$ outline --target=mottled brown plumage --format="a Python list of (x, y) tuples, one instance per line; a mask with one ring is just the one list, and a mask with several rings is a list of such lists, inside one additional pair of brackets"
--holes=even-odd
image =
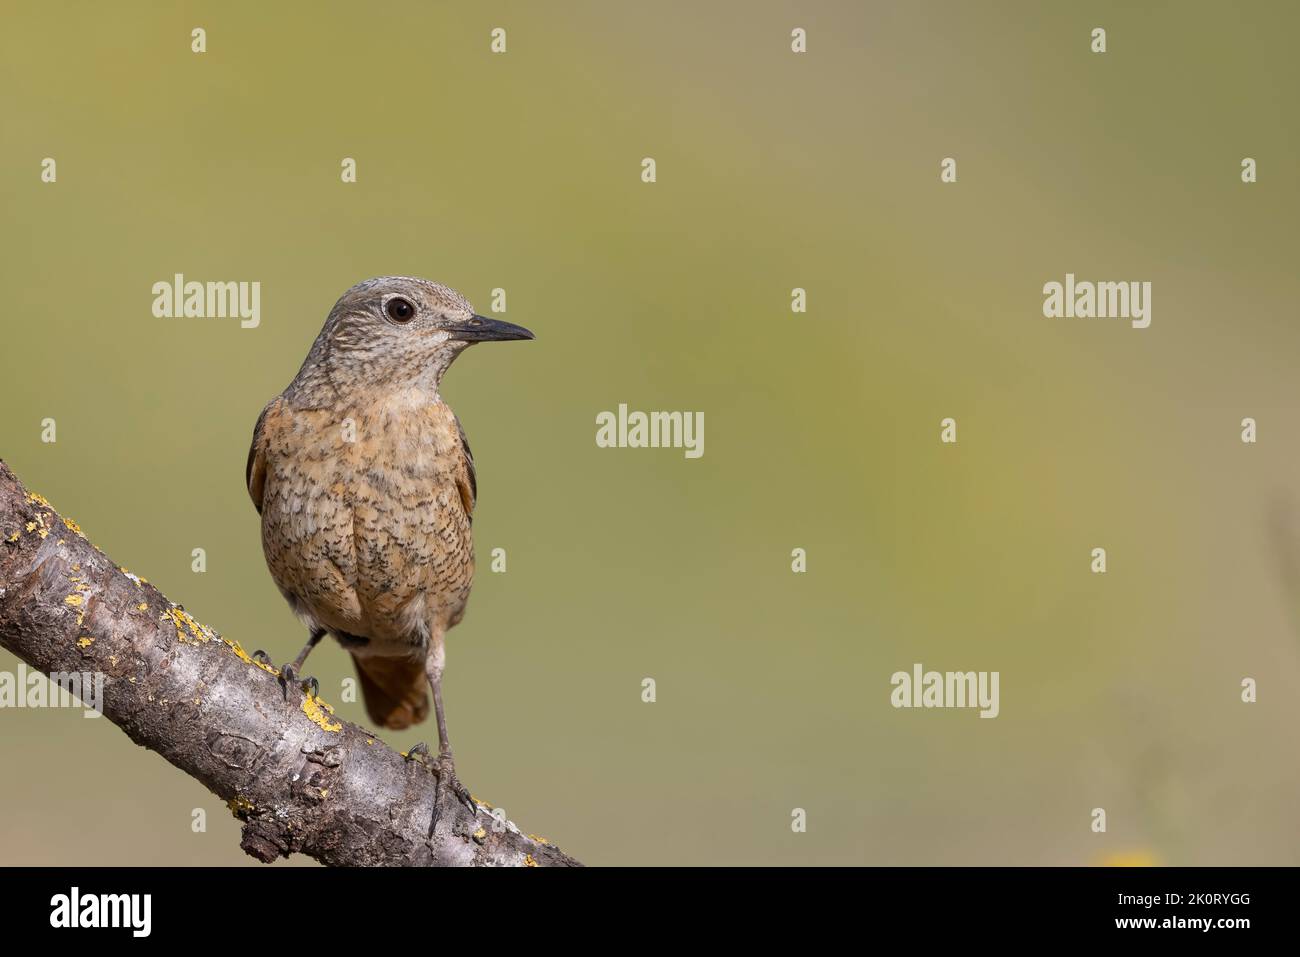
[(455, 778), (441, 703), (445, 635), (463, 616), (475, 572), (471, 525), (478, 490), (473, 459), (459, 420), (438, 394), (441, 378), (457, 355), (474, 342), (533, 337), (523, 328), (477, 315), (460, 294), (440, 284), (408, 277), (384, 277), (357, 284), (339, 299), (294, 381), (264, 408), (255, 428), (247, 466), (248, 490), (261, 515), (263, 551), (272, 577), (312, 635), (296, 662), (285, 668), (290, 683), (323, 633), (332, 633), (355, 658), (368, 714), (383, 727), (404, 728), (425, 719), (429, 709), (426, 686), (432, 687), (440, 734), (439, 781), (463, 793)]

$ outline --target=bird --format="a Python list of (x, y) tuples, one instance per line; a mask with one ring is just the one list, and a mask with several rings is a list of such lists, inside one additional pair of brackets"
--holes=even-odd
[[(457, 777), (442, 698), (446, 632), (463, 619), (474, 576), (472, 522), (478, 491), (474, 459), (461, 422), (439, 393), (443, 377), (460, 353), (480, 342), (535, 339), (523, 326), (477, 314), (461, 293), (434, 281), (406, 276), (384, 276), (357, 283), (337, 300), (293, 381), (264, 407), (255, 425), (246, 468), (247, 489), (260, 516), (262, 549), (270, 575), (310, 636), (298, 656), (279, 671), (287, 700), (291, 685), (315, 695), (319, 683), (301, 675), (306, 659), (325, 634), (331, 635), (353, 657), (368, 716), (381, 727), (400, 731), (428, 718), (431, 690), (439, 744), (436, 762), (422, 742), (408, 750), (407, 759), (421, 758), (437, 776), (432, 833), (445, 795), (451, 792), (473, 812), (477, 806)], [(270, 664), (270, 657), (259, 650), (257, 660)]]

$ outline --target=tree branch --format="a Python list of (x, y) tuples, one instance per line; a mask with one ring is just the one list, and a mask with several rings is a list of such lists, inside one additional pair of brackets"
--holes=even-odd
[(473, 814), (449, 792), (439, 810), (435, 836), (428, 837), (434, 810), (435, 774), (417, 761), (408, 760), (365, 730), (334, 717), (330, 706), (290, 685), (286, 696), (276, 670), (253, 661), (240, 645), (200, 624), (146, 581), (117, 566), (41, 497), (28, 492), (0, 459), (0, 645), (47, 674), (91, 673), (104, 675), (102, 712), (136, 743), (159, 754), (224, 800), (243, 824), (242, 848), (264, 863), (299, 852), (331, 865), (470, 865), (575, 866), (579, 863), (542, 839), (524, 834), (482, 801)]

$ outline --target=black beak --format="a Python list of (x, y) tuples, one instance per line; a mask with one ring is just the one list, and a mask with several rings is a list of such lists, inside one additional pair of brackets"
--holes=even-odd
[(524, 327), (507, 322), (474, 314), (470, 319), (449, 328), (451, 340), (468, 342), (520, 340), (530, 340), (535, 338), (534, 334)]

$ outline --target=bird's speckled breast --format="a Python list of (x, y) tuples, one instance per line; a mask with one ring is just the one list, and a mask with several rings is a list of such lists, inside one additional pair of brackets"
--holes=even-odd
[(431, 629), (445, 630), (460, 619), (472, 584), (474, 565), (470, 521), (457, 484), (466, 467), (459, 431), (451, 408), (424, 391), (412, 390), (343, 409), (294, 409), (282, 398), (268, 411), (265, 422), (266, 472), (262, 513), (262, 539), (268, 565), (276, 582), (304, 617), (329, 629), (371, 639), (361, 654), (402, 655), (424, 646)]

